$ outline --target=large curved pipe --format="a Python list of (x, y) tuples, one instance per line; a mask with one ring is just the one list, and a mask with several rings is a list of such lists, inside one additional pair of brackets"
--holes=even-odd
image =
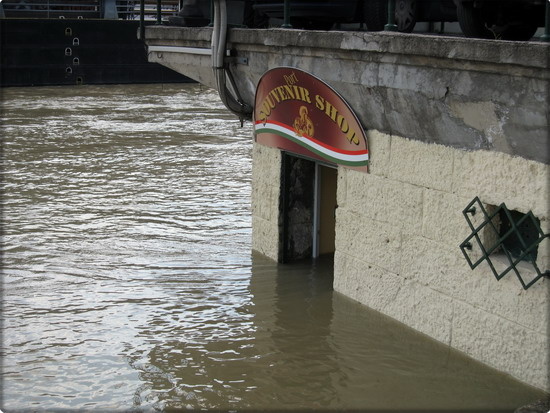
[[(241, 97), (230, 73), (226, 67), (224, 61), (226, 48), (227, 30), (227, 9), (225, 0), (214, 0), (214, 10), (213, 29), (211, 45), (212, 49), (212, 66), (220, 99), (229, 110), (238, 116), (242, 123), (245, 119), (248, 120), (252, 119), (252, 110), (251, 106), (242, 101)], [(228, 78), (233, 94), (229, 89), (227, 83)]]

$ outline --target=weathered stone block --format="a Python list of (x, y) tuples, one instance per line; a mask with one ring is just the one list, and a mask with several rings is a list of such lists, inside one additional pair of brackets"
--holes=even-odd
[(279, 188), (266, 184), (261, 185), (255, 185), (252, 190), (252, 203), (251, 208), (253, 216), (257, 216), (266, 220), (272, 220), (276, 222), (278, 220), (279, 208)]
[[(425, 189), (423, 193), (422, 235), (427, 238), (442, 242), (450, 246), (457, 246), (467, 238), (471, 234), (471, 230), (462, 212), (472, 199), (463, 198), (453, 194), (436, 190)], [(469, 217), (474, 226), (479, 225), (482, 221), (480, 213)]]
[(386, 307), (384, 313), (425, 334), (445, 344), (449, 344), (452, 336), (452, 315), (453, 302), (452, 298), (427, 286), (406, 279), (401, 289), (398, 290), (394, 300)]
[(254, 230), (252, 234), (252, 249), (276, 261), (279, 259), (279, 229), (277, 223), (272, 221), (268, 221), (258, 217), (254, 216), (252, 218), (252, 223)]
[(337, 251), (335, 255), (334, 272), (334, 290), (343, 294), (377, 311), (386, 313), (385, 309), (393, 302), (398, 291), (401, 289), (403, 282), (402, 278), (384, 269), (368, 263), (356, 257), (354, 257), (344, 252)]
[(359, 172), (351, 170), (347, 173), (346, 192), (347, 196), (345, 206), (348, 210), (365, 216), (367, 220), (372, 219), (390, 224), (407, 232), (421, 233), (422, 219), (423, 188), (378, 176)]
[(454, 174), (452, 187), (454, 193), (460, 196), (473, 199), (477, 195), (483, 202), (497, 206), (504, 202), (509, 209), (525, 213), (530, 210), (539, 218), (548, 217), (549, 184), (550, 180), (550, 166), (537, 162), (496, 152), (482, 151), (469, 152), (457, 150), (454, 157)]
[(252, 236), (252, 247), (251, 248), (277, 261), (279, 253), (279, 202), (280, 184), (281, 154), (279, 150), (272, 148), (254, 144), (253, 149), (252, 188), (251, 200), (252, 222), (253, 231)]
[(392, 179), (428, 188), (450, 192), (453, 179), (453, 149), (445, 146), (433, 144), (428, 144), (402, 138), (392, 136), (390, 161), (388, 177)]
[(350, 169), (339, 166), (337, 176), (337, 203), (338, 207), (345, 207), (347, 203), (347, 183), (346, 185), (348, 173), (350, 172)]
[(335, 242), (337, 251), (341, 251), (352, 256), (391, 272), (395, 273), (399, 272), (401, 259), (402, 237), (400, 228), (394, 225), (370, 219), (363, 215), (348, 211), (342, 208), (338, 208), (336, 220), (336, 238)]
[(451, 335), (452, 302), (451, 298), (418, 283), (410, 281), (399, 275), (344, 253), (337, 252), (335, 256), (334, 290), (341, 293), (414, 328), (444, 343), (449, 343)]
[(369, 173), (374, 175), (387, 176), (390, 162), (391, 135), (374, 130), (369, 130), (367, 133), (369, 156)]
[[(550, 319), (548, 297), (548, 285), (536, 284), (527, 291), (523, 289), (519, 281), (513, 273), (509, 273), (499, 281), (494, 276), (487, 263), (483, 262), (475, 270), (471, 270), (462, 254), (458, 248), (452, 248), (432, 240), (420, 237), (416, 237), (405, 242), (402, 255), (402, 267), (401, 274), (404, 278), (426, 286), (444, 295), (482, 309), (489, 313), (498, 315), (527, 328), (541, 333), (546, 331)], [(472, 328), (475, 328), (475, 320), (472, 320)]]
[(550, 390), (550, 371), (548, 370), (550, 349), (547, 333), (543, 334), (526, 328), (497, 315), (492, 314), (463, 302), (455, 301), (452, 329), (452, 336), (451, 345), (490, 366), (502, 371), (506, 371), (518, 379), (543, 389)]
[(253, 183), (259, 183), (268, 184), (279, 187), (281, 162), (281, 153), (278, 149), (264, 146), (254, 143), (252, 156), (253, 164), (252, 175)]

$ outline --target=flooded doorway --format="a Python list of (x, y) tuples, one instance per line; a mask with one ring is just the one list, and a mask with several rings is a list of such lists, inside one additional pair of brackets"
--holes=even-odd
[(283, 223), (281, 237), (283, 253), (281, 261), (286, 263), (308, 258), (316, 258), (322, 255), (333, 254), (335, 250), (335, 221), (337, 178), (337, 169), (331, 166), (300, 157), (284, 154), (283, 158), (282, 195), (282, 217)]

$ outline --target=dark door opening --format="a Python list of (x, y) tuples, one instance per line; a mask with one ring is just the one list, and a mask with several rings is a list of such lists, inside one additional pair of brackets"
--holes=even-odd
[(335, 221), (337, 174), (337, 169), (308, 159), (284, 154), (283, 158), (282, 195), (282, 229), (281, 234), (282, 262), (291, 262), (327, 254), (333, 254), (335, 250)]

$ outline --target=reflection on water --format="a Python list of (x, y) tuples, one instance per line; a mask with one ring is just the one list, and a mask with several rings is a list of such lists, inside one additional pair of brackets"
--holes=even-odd
[(221, 106), (215, 93), (195, 85), (92, 86), (88, 87), (5, 89), (3, 107), (3, 212), (2, 405), (3, 411), (68, 409), (154, 411), (176, 409), (272, 409), (465, 408), (509, 410), (541, 397), (541, 393), (487, 369), (332, 291), (331, 259), (282, 266), (250, 252), (251, 127), (242, 128)]

